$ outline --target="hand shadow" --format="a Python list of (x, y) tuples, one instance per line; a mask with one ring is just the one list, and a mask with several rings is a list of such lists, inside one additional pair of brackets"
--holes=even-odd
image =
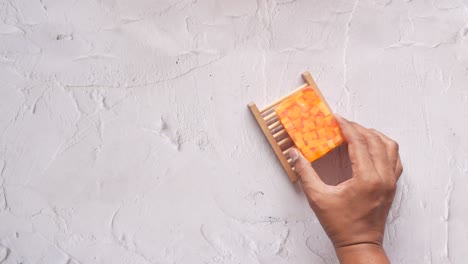
[(349, 158), (348, 152), (348, 148), (347, 144), (343, 144), (323, 157), (313, 162), (312, 165), (320, 177), (326, 184), (335, 186), (342, 182), (346, 181), (352, 177), (352, 173), (351, 162)]

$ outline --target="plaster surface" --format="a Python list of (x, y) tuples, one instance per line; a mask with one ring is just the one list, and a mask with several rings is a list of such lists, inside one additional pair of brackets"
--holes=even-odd
[[(395, 0), (322, 1), (290, 0), (224, 1), (194, 0), (163, 1), (143, 0), (0, 0), (0, 263), (337, 263), (332, 247), (298, 187), (291, 185), (245, 105), (252, 100), (261, 106), (302, 84), (300, 74), (307, 69), (311, 72), (332, 108), (341, 115), (382, 131), (399, 142), (405, 170), (388, 220), (385, 247), (393, 263), (466, 263), (468, 256), (468, 205), (468, 0), (407, 1)], [(324, 170), (334, 167), (346, 169), (341, 152), (316, 165)]]

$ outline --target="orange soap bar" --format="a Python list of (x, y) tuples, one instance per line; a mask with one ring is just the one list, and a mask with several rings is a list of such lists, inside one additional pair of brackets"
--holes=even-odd
[(275, 107), (275, 111), (286, 131), (293, 141), (297, 149), (311, 162), (321, 157), (344, 142), (339, 126), (333, 114), (319, 92), (309, 86), (294, 94)]

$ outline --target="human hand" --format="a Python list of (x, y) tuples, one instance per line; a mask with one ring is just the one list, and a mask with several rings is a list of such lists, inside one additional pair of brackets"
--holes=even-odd
[(376, 130), (364, 128), (360, 125), (337, 116), (337, 120), (348, 145), (348, 150), (352, 168), (352, 178), (335, 186), (326, 185), (320, 178), (307, 160), (295, 149), (290, 152), (290, 156), (294, 162), (295, 170), (299, 177), (301, 185), (310, 205), (334, 246), (341, 263), (388, 263), (382, 245), (386, 219), (395, 194), (397, 181), (403, 170), (398, 151), (398, 144)]

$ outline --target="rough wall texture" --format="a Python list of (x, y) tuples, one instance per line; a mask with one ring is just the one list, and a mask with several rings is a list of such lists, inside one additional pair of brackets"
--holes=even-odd
[[(245, 106), (251, 100), (263, 105), (301, 84), (300, 73), (309, 69), (332, 107), (344, 116), (380, 130), (399, 141), (405, 170), (389, 218), (385, 244), (393, 263), (465, 263), (468, 258), (468, 208), (467, 203), (468, 181), (468, 0), (403, 1), (399, 0), (320, 1), (298, 0), (219, 1), (199, 0), (161, 1), (142, 0), (0, 0), (0, 263), (337, 263), (331, 245), (298, 188), (290, 184)], [(344, 168), (340, 153), (320, 166)]]

